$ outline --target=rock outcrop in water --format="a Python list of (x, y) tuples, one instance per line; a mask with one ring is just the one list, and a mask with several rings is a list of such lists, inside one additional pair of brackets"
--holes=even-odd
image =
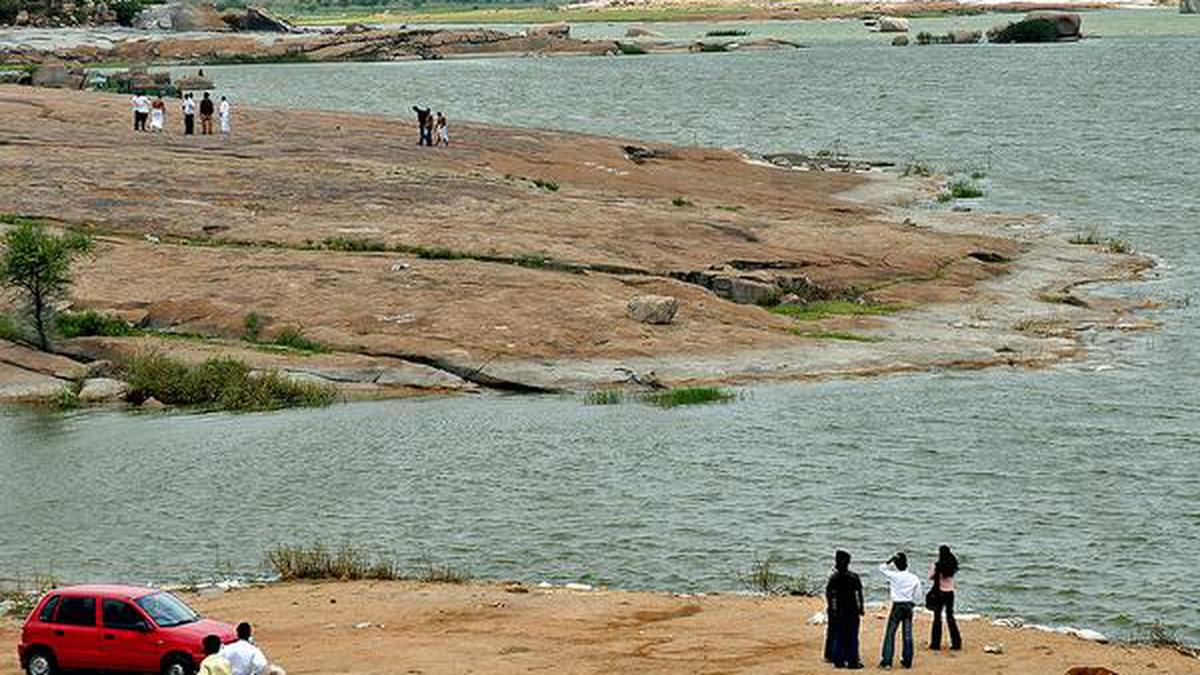
[(1082, 37), (1081, 28), (1082, 20), (1080, 14), (1057, 12), (1032, 12), (1020, 21), (990, 30), (988, 34), (990, 42), (1002, 43), (1052, 42), (1059, 41), (1076, 41)]

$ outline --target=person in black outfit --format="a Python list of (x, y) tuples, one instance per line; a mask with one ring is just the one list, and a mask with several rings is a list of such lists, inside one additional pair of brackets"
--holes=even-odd
[(211, 135), (213, 132), (213, 116), (215, 109), (214, 103), (207, 92), (205, 92), (199, 106), (201, 122), (201, 135)]
[(417, 114), (419, 129), (419, 138), (418, 145), (433, 146), (432, 134), (433, 130), (433, 122), (432, 111), (428, 108), (424, 108), (414, 105), (412, 110)]
[(848, 552), (839, 550), (835, 555), (835, 571), (829, 578), (826, 589), (827, 611), (828, 616), (825, 655), (826, 660), (832, 662), (836, 669), (863, 669), (860, 658), (859, 639), (860, 622), (864, 611), (862, 584), (858, 574), (849, 571), (851, 557)]
[(950, 650), (962, 650), (962, 640), (954, 615), (955, 589), (954, 578), (959, 568), (959, 562), (948, 545), (941, 545), (938, 558), (929, 574), (936, 592), (937, 603), (935, 607), (931, 607), (934, 615), (930, 645), (930, 649), (934, 651), (940, 650), (942, 630), (942, 614), (945, 613), (945, 619), (950, 639)]

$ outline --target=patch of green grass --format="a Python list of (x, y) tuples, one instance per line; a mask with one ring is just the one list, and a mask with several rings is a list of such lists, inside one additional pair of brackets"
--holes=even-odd
[(271, 343), (272, 345), (293, 350), (317, 353), (327, 353), (330, 351), (328, 347), (321, 343), (306, 337), (302, 333), (300, 329), (293, 327), (287, 327), (280, 332)]
[(349, 544), (344, 544), (335, 551), (318, 542), (310, 545), (275, 545), (266, 552), (266, 565), (278, 574), (281, 580), (340, 580), (344, 581), (365, 579), (382, 580), (392, 580), (402, 578), (398, 565), (393, 561), (381, 559), (371, 560), (359, 549)]
[(739, 212), (743, 210), (745, 206), (737, 205), (719, 205), (715, 207), (720, 210), (732, 212)]
[(58, 391), (50, 402), (52, 406), (60, 410), (71, 410), (79, 407), (80, 403), (77, 387), (73, 387), (65, 386)]
[(671, 408), (681, 406), (731, 402), (736, 398), (735, 394), (722, 388), (696, 386), (698, 387), (679, 387), (661, 391), (650, 392), (642, 396), (642, 400), (649, 404), (665, 408)]
[(596, 390), (587, 392), (584, 397), (584, 403), (590, 405), (616, 405), (625, 403), (629, 399), (629, 395), (624, 391), (617, 389), (609, 389), (605, 390)]
[(899, 311), (900, 307), (892, 305), (862, 303), (846, 300), (831, 300), (814, 302), (798, 305), (778, 305), (768, 308), (771, 313), (787, 316), (806, 321), (819, 320), (834, 316), (871, 316), (888, 315)]
[(956, 179), (949, 184), (946, 190), (938, 194), (937, 201), (944, 203), (958, 199), (969, 199), (982, 197), (985, 193), (981, 187), (972, 180), (964, 179)]
[(676, 197), (672, 198), (672, 205), (680, 208), (693, 206), (692, 202), (682, 197)]
[(858, 334), (845, 331), (808, 331), (798, 327), (794, 327), (790, 331), (798, 336), (816, 339), (821, 339), (851, 341), (867, 343), (876, 343), (884, 341), (884, 338), (877, 336), (871, 336)]
[(431, 247), (416, 245), (398, 245), (392, 248), (397, 252), (412, 255), (422, 259), (455, 260), (468, 259), (474, 256), (466, 252), (458, 251), (442, 246), (435, 246)]
[(539, 178), (535, 178), (530, 180), (535, 186), (544, 190), (552, 192), (557, 192), (560, 187), (558, 183), (553, 181)]
[(705, 33), (705, 37), (738, 37), (750, 35), (750, 31), (739, 29), (717, 29), (708, 31)]
[(425, 583), (450, 584), (463, 584), (470, 580), (469, 574), (448, 565), (436, 564), (427, 558), (422, 565), (420, 570), (416, 576), (416, 580)]
[(211, 358), (197, 365), (192, 365), (159, 353), (148, 353), (132, 357), (122, 367), (122, 377), (129, 383), (128, 400), (137, 404), (151, 397), (167, 405), (192, 406), (233, 411), (270, 410), (291, 407), (308, 407), (328, 405), (334, 401), (337, 392), (332, 385), (297, 381), (274, 371), (255, 373), (245, 362), (229, 357)]
[(136, 333), (136, 329), (124, 320), (118, 317), (102, 315), (91, 310), (80, 312), (66, 312), (55, 315), (55, 324), (58, 335), (64, 338), (72, 338), (90, 336), (100, 336), (115, 337), (132, 335)]
[(1071, 236), (1068, 240), (1069, 243), (1079, 245), (1088, 245), (1101, 246), (1110, 253), (1119, 254), (1130, 254), (1134, 252), (1132, 244), (1127, 240), (1102, 236), (1094, 227)]

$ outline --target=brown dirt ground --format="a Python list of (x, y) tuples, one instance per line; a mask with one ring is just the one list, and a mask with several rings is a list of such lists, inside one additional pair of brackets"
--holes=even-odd
[[(258, 641), (270, 658), (294, 674), (365, 675), (484, 673), (784, 673), (799, 675), (836, 672), (821, 661), (824, 627), (805, 623), (822, 606), (816, 599), (768, 598), (725, 595), (682, 597), (666, 594), (528, 589), (515, 594), (496, 584), (426, 585), (403, 582), (366, 582), (358, 583), (285, 584), (191, 599), (203, 614), (231, 622), (248, 620), (257, 626)], [(916, 623), (916, 672), (934, 675), (1059, 675), (1076, 666), (1103, 666), (1123, 675), (1184, 675), (1200, 672), (1200, 662), (1167, 649), (1096, 644), (1057, 634), (997, 627), (982, 619), (962, 624), (966, 648), (961, 653), (932, 653), (920, 646), (930, 630), (927, 618), (919, 616)], [(868, 612), (863, 625), (863, 658), (872, 672), (884, 623), (884, 610)], [(18, 675), (14, 649), (0, 651), (0, 675)], [(15, 645), (18, 631), (10, 624), (0, 628), (0, 644)], [(983, 645), (1003, 643), (1003, 655), (985, 655)]]
[[(132, 134), (125, 97), (0, 86), (0, 211), (87, 225), (101, 238), (95, 257), (80, 266), (72, 299), (76, 306), (139, 316), (151, 325), (237, 339), (248, 311), (262, 315), (269, 334), (289, 324), (341, 351), (385, 355), (435, 355), (479, 364), (492, 359), (615, 358), (714, 353), (803, 345), (787, 319), (718, 298), (705, 288), (661, 276), (670, 272), (703, 270), (737, 261), (779, 264), (825, 288), (871, 288), (880, 299), (899, 304), (968, 300), (978, 281), (1004, 274), (1008, 264), (981, 265), (968, 254), (982, 250), (1015, 257), (1021, 244), (997, 237), (942, 233), (890, 222), (878, 210), (837, 196), (864, 180), (853, 174), (787, 171), (749, 164), (733, 152), (654, 145), (672, 156), (636, 165), (625, 156), (620, 139), (455, 123), (453, 148), (418, 149), (411, 120), (341, 114), (236, 108), (233, 138), (181, 136), (174, 102), (168, 114), (169, 134)], [(335, 235), (375, 239), (391, 245), (442, 247), (471, 254), (550, 257), (556, 260), (633, 268), (649, 274), (570, 273), (473, 260), (424, 260), (412, 255), (296, 250)], [(683, 306), (674, 325), (653, 328), (625, 318), (624, 303), (640, 293), (665, 293), (679, 297)], [(557, 192), (536, 187), (531, 179), (557, 182)], [(674, 197), (685, 197), (692, 205), (674, 206)]]

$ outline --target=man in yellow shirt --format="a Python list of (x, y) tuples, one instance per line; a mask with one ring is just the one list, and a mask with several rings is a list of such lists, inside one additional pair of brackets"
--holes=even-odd
[(202, 646), (206, 656), (200, 664), (197, 675), (232, 675), (232, 668), (229, 660), (220, 654), (222, 644), (220, 638), (215, 635), (208, 635), (203, 639)]

